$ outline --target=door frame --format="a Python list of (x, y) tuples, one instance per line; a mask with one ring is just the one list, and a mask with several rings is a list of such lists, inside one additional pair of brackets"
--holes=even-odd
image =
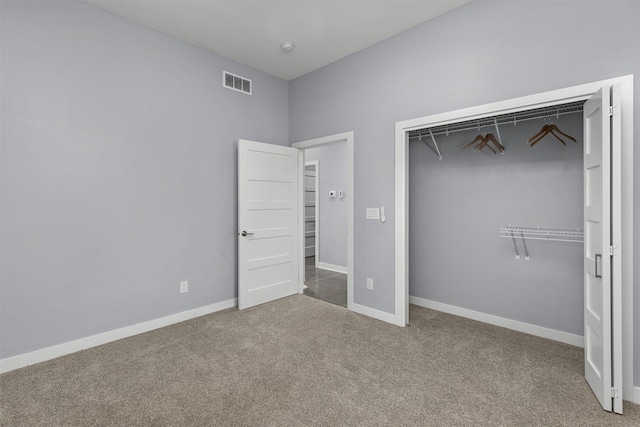
[(514, 112), (584, 100), (590, 97), (603, 86), (621, 84), (621, 119), (622, 123), (621, 166), (621, 199), (617, 206), (621, 211), (622, 240), (620, 249), (622, 268), (622, 317), (623, 321), (622, 342), (623, 364), (623, 399), (640, 404), (640, 388), (634, 396), (633, 368), (633, 177), (633, 74), (614, 78), (473, 107), (396, 122), (395, 129), (395, 210), (396, 214), (395, 229), (395, 277), (394, 281), (395, 295), (394, 323), (399, 326), (408, 325), (409, 307), (409, 232), (408, 177), (409, 132), (417, 129), (476, 119)]
[[(291, 146), (299, 149), (299, 161), (301, 178), (299, 185), (300, 196), (304, 199), (304, 150), (310, 148), (315, 148), (335, 143), (346, 142), (347, 146), (347, 158), (348, 176), (346, 189), (347, 193), (347, 309), (353, 310), (353, 283), (354, 273), (353, 264), (354, 254), (353, 250), (354, 246), (353, 220), (354, 204), (354, 131), (350, 131), (341, 133), (294, 143)], [(304, 271), (305, 267), (304, 258), (304, 251), (301, 250), (299, 268), (299, 293), (302, 293), (304, 288)], [(301, 238), (304, 239), (304, 221), (299, 221), (301, 229)], [(300, 215), (305, 215), (303, 211)]]
[[(304, 162), (304, 167), (311, 165), (315, 165), (315, 195), (314, 208), (315, 212), (314, 231), (314, 247), (315, 267), (318, 268), (319, 256), (319, 164), (318, 160), (313, 160)], [(307, 215), (302, 215), (305, 217)], [(304, 192), (304, 185), (303, 190)]]

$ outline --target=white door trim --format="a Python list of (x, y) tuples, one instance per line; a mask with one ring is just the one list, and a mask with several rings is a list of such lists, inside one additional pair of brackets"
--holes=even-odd
[(587, 99), (603, 86), (608, 85), (620, 84), (622, 88), (621, 106), (622, 136), (621, 194), (622, 228), (621, 256), (622, 268), (623, 364), (623, 398), (634, 402), (633, 371), (633, 92), (633, 75), (619, 77), (561, 89), (463, 109), (397, 122), (395, 126), (395, 209), (396, 213), (395, 234), (395, 301), (394, 324), (401, 326), (407, 325), (409, 311), (408, 278), (409, 239), (408, 226), (408, 132), (420, 128), (447, 124), (547, 106), (554, 105)]
[[(299, 163), (301, 166), (301, 173), (304, 173), (304, 149), (318, 147), (340, 142), (346, 142), (347, 146), (347, 151), (348, 179), (346, 191), (347, 199), (347, 266), (347, 308), (353, 311), (353, 283), (354, 273), (353, 264), (354, 254), (353, 250), (354, 246), (353, 230), (354, 194), (354, 131), (350, 131), (342, 133), (293, 143), (292, 147), (299, 149)], [(299, 265), (300, 275), (299, 292), (302, 293), (304, 284), (304, 254), (301, 254), (301, 261)], [(299, 184), (301, 194), (303, 198), (304, 184)], [(300, 234), (304, 237), (304, 231)]]

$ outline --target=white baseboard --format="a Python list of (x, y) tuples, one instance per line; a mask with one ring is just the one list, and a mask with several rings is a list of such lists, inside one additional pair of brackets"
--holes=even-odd
[(442, 303), (413, 296), (409, 296), (410, 303), (420, 306), (490, 324), (525, 333), (561, 342), (579, 347), (584, 347), (584, 338), (581, 336), (547, 328), (530, 324), (523, 322), (496, 316)]
[(625, 397), (627, 396), (624, 396), (624, 400), (626, 400), (636, 404), (640, 404), (640, 387), (634, 387), (634, 395), (628, 398)]
[(150, 331), (198, 317), (237, 306), (237, 298), (232, 299), (148, 321), (68, 342), (27, 353), (2, 359), (0, 359), (0, 373), (7, 372), (34, 364), (42, 362), (79, 351)]
[(348, 268), (344, 266), (335, 265), (327, 263), (322, 262), (318, 262), (317, 264), (317, 268), (328, 270), (340, 273), (347, 274), (348, 274)]
[(354, 303), (350, 306), (352, 311), (375, 319), (383, 321), (388, 323), (395, 324), (395, 315), (388, 313), (361, 305)]

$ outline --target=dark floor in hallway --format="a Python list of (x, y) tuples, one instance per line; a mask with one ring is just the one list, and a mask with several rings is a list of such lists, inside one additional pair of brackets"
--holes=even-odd
[(345, 307), (347, 306), (347, 275), (345, 274), (318, 268), (315, 267), (315, 257), (307, 257), (305, 260), (305, 283), (307, 287), (304, 291), (304, 294), (324, 301)]

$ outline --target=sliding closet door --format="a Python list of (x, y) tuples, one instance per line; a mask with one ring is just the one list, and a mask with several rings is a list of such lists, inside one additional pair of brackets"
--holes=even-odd
[[(612, 172), (619, 174), (619, 165), (612, 165), (612, 152), (619, 152), (620, 143), (619, 120), (613, 120), (613, 111), (619, 116), (619, 107), (612, 106), (611, 87), (603, 87), (584, 104), (584, 216), (585, 220), (584, 301), (585, 376), (593, 391), (604, 409), (610, 411), (622, 412), (621, 379), (622, 354), (620, 345), (621, 331), (621, 311), (616, 301), (621, 293), (621, 277), (619, 268), (614, 268), (615, 241), (620, 242), (619, 229), (619, 209), (612, 210)], [(614, 379), (614, 366), (617, 375)], [(618, 226), (612, 227), (615, 222)]]

